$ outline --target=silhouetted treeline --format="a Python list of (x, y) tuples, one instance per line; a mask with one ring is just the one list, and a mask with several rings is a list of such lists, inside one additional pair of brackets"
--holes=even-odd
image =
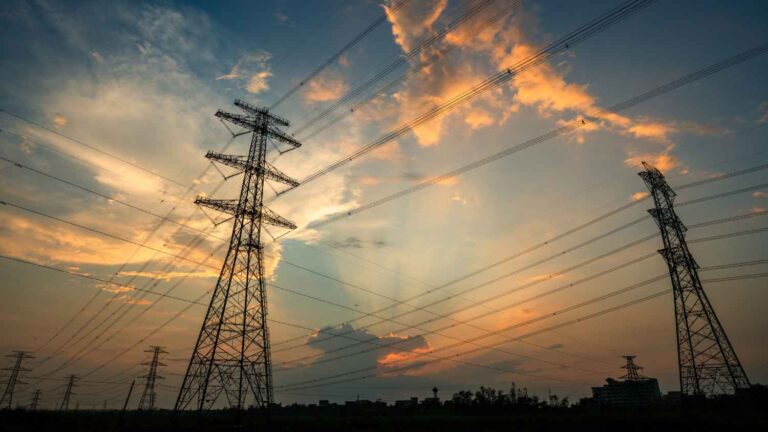
[(446, 404), (459, 408), (475, 407), (486, 408), (567, 408), (571, 405), (567, 397), (561, 398), (555, 394), (548, 394), (546, 398), (542, 399), (535, 395), (529, 395), (526, 388), (518, 389), (514, 386), (508, 391), (500, 390), (489, 387), (481, 386), (480, 389), (474, 392), (465, 390), (455, 393), (451, 399)]
[(742, 394), (699, 400), (693, 398), (682, 404), (666, 402), (651, 405), (631, 407), (621, 406), (610, 407), (578, 403), (571, 404), (567, 399), (547, 394), (542, 397), (530, 394), (524, 389), (499, 390), (488, 387), (457, 392), (447, 400), (441, 401), (434, 398), (423, 399), (414, 404), (412, 399), (396, 404), (373, 401), (356, 400), (340, 403), (276, 406), (269, 411), (247, 410), (237, 417), (232, 410), (207, 411), (202, 413), (186, 412), (176, 415), (169, 410), (129, 411), (122, 417), (119, 411), (88, 410), (72, 411), (44, 411), (12, 410), (0, 411), (0, 431), (29, 432), (52, 431), (189, 431), (266, 430), (271, 432), (286, 431), (391, 431), (396, 432), (419, 431), (538, 431), (559, 430), (596, 432), (621, 430), (628, 431), (676, 430), (685, 431), (768, 430), (768, 388), (756, 384), (751, 390)]

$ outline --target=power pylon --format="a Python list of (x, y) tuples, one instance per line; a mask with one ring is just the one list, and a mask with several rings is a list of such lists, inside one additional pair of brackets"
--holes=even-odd
[(72, 395), (76, 395), (72, 390), (77, 387), (76, 381), (78, 379), (76, 375), (69, 375), (68, 381), (64, 395), (64, 396), (60, 405), (60, 410), (65, 411), (69, 409), (69, 405), (70, 401)]
[(703, 288), (698, 273), (698, 266), (689, 249), (685, 237), (686, 228), (677, 215), (674, 208), (675, 193), (667, 183), (662, 173), (650, 164), (643, 162), (645, 170), (639, 174), (646, 184), (654, 200), (655, 208), (648, 210), (659, 226), (664, 246), (659, 252), (666, 259), (673, 288), (678, 352), (680, 386), (683, 396), (698, 395), (708, 396), (724, 393), (733, 393), (750, 387), (750, 383), (734, 350)]
[(153, 410), (155, 407), (156, 397), (155, 384), (158, 379), (164, 379), (164, 377), (158, 375), (157, 372), (159, 366), (166, 366), (166, 364), (159, 362), (160, 355), (168, 353), (159, 346), (152, 346), (150, 350), (144, 352), (152, 353), (152, 357), (151, 361), (142, 363), (142, 365), (148, 365), (149, 369), (147, 374), (141, 377), (145, 379), (145, 386), (140, 399), (138, 407), (139, 410)]
[(36, 389), (33, 394), (33, 396), (30, 405), (30, 411), (34, 411), (38, 409), (41, 398), (41, 391), (40, 389)]
[(285, 175), (266, 161), (267, 145), (269, 139), (291, 146), (290, 150), (300, 147), (300, 143), (279, 128), (289, 126), (289, 122), (270, 113), (267, 108), (259, 108), (236, 99), (235, 103), (245, 114), (239, 114), (217, 111), (216, 116), (252, 133), (248, 156), (238, 156), (207, 152), (206, 158), (237, 169), (243, 176), (239, 199), (209, 199), (197, 197), (196, 204), (230, 214), (234, 220), (230, 244), (175, 405), (175, 410), (185, 410), (192, 404), (198, 410), (212, 408), (223, 392), (229, 406), (239, 410), (245, 408), (247, 403), (258, 408), (266, 408), (273, 400), (271, 362), (267, 319), (267, 295), (264, 277), (264, 252), (261, 237), (266, 224), (291, 229), (297, 227), (263, 205), (265, 180), (270, 180), (293, 186), (299, 185), (297, 181)]
[(12, 409), (13, 400), (15, 388), (17, 384), (25, 384), (18, 379), (21, 372), (25, 372), (30, 370), (23, 367), (23, 361), (26, 359), (30, 359), (35, 358), (25, 351), (14, 351), (13, 353), (5, 356), (14, 359), (12, 367), (2, 369), (10, 372), (4, 391), (0, 399), (0, 408)]
[(629, 381), (638, 381), (644, 378), (640, 373), (643, 368), (639, 366), (634, 363), (634, 358), (637, 357), (633, 355), (623, 356), (626, 361), (626, 365), (622, 366), (622, 368), (627, 370), (626, 374), (619, 378)]

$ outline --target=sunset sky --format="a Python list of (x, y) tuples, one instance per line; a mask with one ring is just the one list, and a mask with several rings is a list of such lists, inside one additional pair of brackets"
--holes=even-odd
[[(590, 387), (622, 374), (623, 355), (635, 354), (646, 375), (658, 378), (663, 392), (679, 389), (672, 295), (667, 294), (579, 322), (570, 322), (672, 288), (668, 277), (565, 312), (557, 312), (666, 273), (660, 236), (638, 241), (659, 231), (650, 217), (591, 242), (597, 237), (643, 217), (652, 205), (639, 173), (645, 160), (662, 170), (673, 188), (768, 163), (768, 55), (764, 54), (615, 114), (597, 117), (602, 110), (768, 42), (768, 8), (764, 2), (658, 1), (469, 101), (278, 198), (267, 188), (268, 206), (300, 227), (274, 242), (268, 236), (269, 312), (277, 402), (428, 397), (435, 385), (444, 399), (461, 389), (523, 387), (542, 397), (550, 391), (574, 400), (591, 394)], [(398, 10), (387, 0), (180, 2), (10, 0), (0, 5), (0, 218), (0, 353), (33, 350), (20, 401), (40, 387), (46, 407), (59, 403), (66, 375), (83, 375), (75, 398), (83, 407), (121, 404), (130, 380), (144, 373), (150, 344), (167, 350), (158, 405), (172, 407), (206, 309), (211, 296), (231, 232), (226, 216), (194, 206), (194, 197), (236, 198), (241, 177), (226, 180), (204, 157), (207, 150), (246, 154), (248, 138), (234, 139), (214, 114), (219, 109), (235, 112), (234, 99), (269, 107), (302, 82), (273, 112), (290, 120), (302, 148), (282, 155), (272, 151), (267, 158), (284, 173), (300, 180), (362, 148), (618, 6), (620, 1), (411, 0)], [(768, 382), (768, 278), (705, 281), (768, 272), (768, 189), (768, 169), (679, 190), (678, 203), (725, 193), (723, 197), (679, 207), (691, 244), (707, 292), (751, 382)], [(578, 128), (419, 190), (368, 208), (357, 209), (434, 177), (584, 119)], [(415, 55), (407, 54), (478, 4), (484, 7)], [(527, 253), (527, 250), (635, 200), (638, 204)], [(334, 55), (383, 15), (387, 18), (341, 55)], [(313, 119), (352, 92), (358, 95), (319, 121)], [(391, 65), (393, 70), (372, 86), (360, 86)], [(353, 339), (372, 339), (377, 344), (345, 349)], [(698, 227), (694, 225), (744, 215), (740, 220)], [(367, 372), (315, 381), (368, 368)], [(725, 269), (709, 267), (757, 262)], [(605, 275), (580, 281), (621, 265)]]

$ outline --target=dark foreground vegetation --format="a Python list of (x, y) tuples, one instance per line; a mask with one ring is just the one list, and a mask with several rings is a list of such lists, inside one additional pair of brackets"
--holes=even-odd
[(0, 431), (172, 431), (176, 430), (209, 431), (243, 430), (282, 431), (506, 431), (651, 431), (666, 430), (689, 431), (735, 431), (768, 430), (768, 391), (760, 385), (747, 394), (707, 400), (689, 400), (684, 403), (666, 401), (644, 406), (597, 406), (587, 401), (574, 405), (558, 400), (541, 401), (533, 397), (510, 397), (502, 392), (484, 390), (473, 393), (464, 392), (443, 403), (427, 400), (417, 405), (401, 406), (363, 401), (338, 405), (316, 406), (295, 405), (273, 408), (268, 416), (258, 411), (244, 411), (238, 422), (236, 413), (231, 411), (215, 411), (177, 415), (165, 410), (127, 412), (123, 414), (118, 411), (37, 411), (17, 410), (0, 412)]

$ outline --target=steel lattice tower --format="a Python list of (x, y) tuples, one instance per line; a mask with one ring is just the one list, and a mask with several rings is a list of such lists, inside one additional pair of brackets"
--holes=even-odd
[(12, 367), (3, 369), (10, 372), (3, 394), (0, 398), (0, 408), (12, 409), (13, 399), (15, 388), (17, 384), (25, 384), (18, 380), (20, 373), (25, 372), (30, 370), (23, 367), (23, 361), (26, 359), (30, 359), (35, 358), (24, 351), (14, 351), (13, 353), (6, 356), (14, 359)]
[(691, 253), (686, 242), (685, 235), (687, 229), (676, 214), (674, 207), (675, 192), (669, 187), (661, 171), (643, 161), (644, 171), (639, 173), (649, 189), (656, 207), (649, 210), (660, 228), (664, 249), (659, 251), (667, 263), (673, 288), (677, 337), (680, 385), (682, 394), (686, 396), (695, 395), (709, 396), (722, 393), (734, 393), (739, 390), (749, 388), (750, 384), (737, 356), (703, 288), (698, 273), (698, 266)]
[(139, 402), (138, 409), (141, 410), (153, 410), (155, 407), (156, 397), (155, 384), (158, 379), (164, 379), (164, 377), (158, 375), (157, 372), (159, 366), (166, 366), (166, 364), (160, 362), (160, 355), (168, 353), (159, 346), (152, 346), (150, 350), (144, 351), (148, 353), (152, 353), (152, 357), (151, 361), (142, 363), (142, 365), (148, 365), (149, 369), (147, 374), (140, 377), (145, 379), (145, 385)]
[(77, 387), (76, 383), (77, 379), (78, 379), (76, 375), (69, 375), (68, 381), (64, 395), (64, 396), (60, 405), (60, 410), (65, 411), (69, 409), (69, 405), (70, 401), (72, 395), (76, 395), (73, 391), (74, 388)]
[(289, 126), (289, 122), (270, 113), (268, 109), (257, 107), (236, 99), (235, 104), (245, 114), (235, 114), (219, 111), (215, 115), (252, 133), (248, 156), (238, 156), (207, 152), (206, 158), (237, 169), (243, 176), (239, 199), (216, 199), (196, 198), (196, 204), (230, 214), (234, 220), (229, 247), (175, 405), (175, 410), (185, 410), (191, 405), (199, 410), (212, 408), (223, 392), (229, 406), (239, 410), (251, 406), (266, 408), (273, 400), (271, 363), (267, 317), (267, 295), (264, 277), (264, 252), (261, 237), (266, 224), (291, 229), (297, 226), (267, 208), (263, 203), (265, 180), (277, 181), (294, 187), (299, 183), (285, 175), (266, 161), (267, 146), (269, 138), (297, 149), (301, 144), (279, 128)]
[(626, 374), (620, 377), (628, 381), (638, 381), (644, 378), (640, 373), (643, 368), (639, 366), (634, 363), (634, 358), (637, 356), (631, 355), (622, 357), (626, 360), (626, 365), (621, 367), (627, 370)]

